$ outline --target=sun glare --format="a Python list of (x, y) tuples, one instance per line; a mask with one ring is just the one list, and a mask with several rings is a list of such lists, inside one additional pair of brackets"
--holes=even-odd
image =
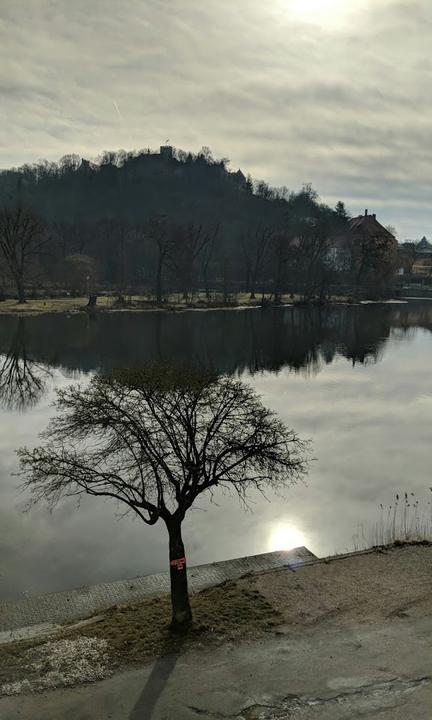
[(310, 13), (321, 13), (330, 12), (344, 6), (344, 2), (340, 0), (291, 0), (292, 9), (297, 12)]
[(329, 27), (338, 27), (357, 9), (360, 4), (364, 4), (364, 0), (354, 0), (354, 2), (348, 2), (348, 0), (282, 0), (284, 7), (290, 14), (293, 19), (310, 22)]
[(290, 550), (297, 547), (306, 546), (306, 540), (304, 534), (294, 526), (289, 524), (280, 524), (273, 529), (269, 538), (269, 547), (270, 551)]

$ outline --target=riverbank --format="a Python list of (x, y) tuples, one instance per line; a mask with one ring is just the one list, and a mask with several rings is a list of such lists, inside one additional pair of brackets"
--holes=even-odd
[[(0, 302), (0, 316), (13, 316), (24, 317), (48, 314), (62, 314), (66, 316), (83, 312), (100, 313), (111, 313), (128, 312), (132, 313), (155, 312), (178, 312), (190, 310), (216, 310), (239, 309), (251, 309), (263, 307), (263, 298), (257, 295), (257, 299), (251, 299), (248, 293), (237, 294), (235, 301), (225, 303), (222, 298), (215, 297), (209, 302), (204, 295), (198, 296), (192, 301), (181, 300), (176, 296), (171, 296), (160, 306), (147, 298), (140, 296), (133, 296), (120, 304), (115, 297), (102, 295), (97, 298), (97, 305), (92, 309), (87, 308), (88, 297), (73, 297), (29, 299), (25, 304), (18, 304), (15, 299), (10, 299)], [(279, 304), (275, 305), (271, 303), (269, 294), (264, 299), (264, 307), (277, 307), (302, 303), (299, 295), (283, 295)], [(346, 298), (334, 297), (331, 302), (347, 302)]]
[[(0, 600), (0, 645), (11, 633), (11, 637), (19, 637), (19, 629), (24, 627), (29, 630), (22, 637), (36, 632), (39, 625), (45, 631), (50, 623), (62, 624), (77, 621), (118, 604), (132, 603), (149, 596), (163, 595), (169, 592), (170, 582), (168, 573), (159, 573), (129, 579), (103, 583), (38, 595), (27, 595), (15, 600)], [(189, 589), (194, 592), (235, 580), (247, 574), (260, 572), (281, 567), (296, 567), (316, 557), (307, 548), (302, 547), (289, 551), (277, 551), (190, 567), (188, 569), (188, 579)]]
[[(237, 297), (236, 302), (227, 304), (217, 298), (208, 303), (204, 296), (189, 302), (179, 300), (177, 296), (171, 296), (161, 307), (143, 296), (134, 296), (119, 304), (116, 297), (102, 295), (97, 298), (97, 305), (90, 310), (92, 313), (107, 312), (175, 312), (193, 309), (206, 309), (254, 308), (262, 306), (261, 300), (250, 300), (249, 294), (242, 294)], [(71, 297), (36, 299), (30, 299), (24, 304), (18, 304), (16, 300), (8, 299), (0, 303), (0, 315), (29, 316), (48, 314), (57, 314), (70, 315), (82, 312), (89, 312), (87, 305), (88, 297)], [(283, 297), (282, 304), (293, 301), (287, 298)]]
[(192, 301), (179, 300), (177, 296), (172, 296), (163, 305), (159, 305), (141, 296), (134, 296), (123, 303), (119, 303), (115, 297), (104, 295), (98, 297), (96, 306), (89, 309), (87, 305), (88, 301), (87, 297), (46, 298), (30, 299), (23, 305), (18, 304), (16, 300), (5, 300), (0, 303), (0, 316), (30, 317), (40, 315), (63, 315), (68, 316), (80, 313), (89, 313), (93, 314), (104, 313), (182, 312), (190, 310), (241, 310), (261, 308), (282, 307), (296, 305), (305, 307), (310, 306), (340, 304), (358, 305), (390, 303), (404, 303), (411, 299), (416, 301), (421, 298), (398, 298), (390, 300), (362, 300), (355, 302), (345, 297), (333, 297), (329, 300), (321, 302), (317, 301), (303, 301), (299, 295), (283, 295), (279, 303), (273, 304), (269, 296), (250, 300), (249, 293), (242, 293), (237, 296), (235, 301), (226, 303), (216, 297), (208, 302), (203, 295)]
[[(273, 646), (318, 632), (343, 632), (354, 641), (351, 627), (374, 626), (374, 635), (379, 635), (385, 625), (398, 632), (406, 622), (420, 622), (432, 615), (432, 544), (415, 544), (380, 548), (365, 552), (308, 561), (297, 567), (284, 567), (251, 574), (192, 594), (192, 605), (195, 618), (194, 631), (186, 638), (173, 638), (167, 631), (170, 609), (168, 595), (156, 595), (139, 602), (116, 605), (83, 624), (62, 626), (52, 638), (7, 644), (0, 647), (0, 682), (4, 695), (70, 686), (115, 675), (112, 681), (131, 666), (139, 666), (154, 662), (160, 669), (165, 657), (199, 656), (206, 652), (217, 653), (219, 648), (229, 654), (246, 642), (251, 652), (267, 643)], [(271, 670), (268, 665), (255, 680), (258, 695)], [(309, 650), (304, 659), (311, 662), (311, 646), (309, 637)], [(225, 679), (229, 685), (231, 671), (227, 665)], [(112, 714), (113, 719), (126, 717), (130, 714)], [(46, 718), (56, 716), (42, 713), (43, 701), (38, 711)], [(8, 704), (2, 708), (19, 707)], [(207, 669), (201, 656), (202, 668)], [(177, 717), (196, 717), (191, 714)], [(11, 718), (12, 714), (1, 716)]]

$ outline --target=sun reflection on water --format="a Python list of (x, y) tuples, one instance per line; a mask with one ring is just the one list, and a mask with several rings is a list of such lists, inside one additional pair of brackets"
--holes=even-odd
[(296, 526), (289, 523), (280, 523), (273, 528), (269, 537), (269, 550), (272, 551), (291, 550), (291, 549), (307, 545), (305, 536)]

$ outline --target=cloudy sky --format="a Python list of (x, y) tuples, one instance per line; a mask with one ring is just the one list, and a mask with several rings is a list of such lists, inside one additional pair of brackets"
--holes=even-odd
[(230, 157), (232, 169), (239, 167), (257, 177), (293, 189), (311, 181), (325, 201), (333, 203), (343, 198), (353, 214), (368, 208), (385, 224), (395, 225), (401, 239), (432, 235), (432, 96), (429, 89), (432, 73), (432, 4), (430, 0), (90, 0), (0, 0), (0, 168), (46, 158), (54, 160), (71, 151), (92, 158), (105, 149), (156, 147), (168, 139), (176, 146), (195, 151), (208, 144), (216, 156)]

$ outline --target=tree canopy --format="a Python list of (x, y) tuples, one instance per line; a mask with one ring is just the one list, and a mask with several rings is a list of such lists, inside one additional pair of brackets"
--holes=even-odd
[(23, 448), (18, 451), (22, 475), (35, 500), (46, 500), (55, 504), (61, 497), (86, 494), (112, 498), (124, 504), (150, 526), (162, 519), (167, 527), (170, 539), (170, 557), (174, 621), (180, 624), (190, 617), (186, 575), (176, 563), (186, 561), (180, 525), (198, 495), (224, 487), (232, 490), (246, 503), (250, 490), (281, 489), (302, 478), (307, 470), (308, 443), (303, 441), (264, 405), (255, 391), (240, 380), (199, 370), (168, 365), (152, 365), (139, 369), (122, 369), (95, 376), (87, 387), (71, 386), (57, 392), (56, 414), (42, 435), (44, 444), (34, 449)]

